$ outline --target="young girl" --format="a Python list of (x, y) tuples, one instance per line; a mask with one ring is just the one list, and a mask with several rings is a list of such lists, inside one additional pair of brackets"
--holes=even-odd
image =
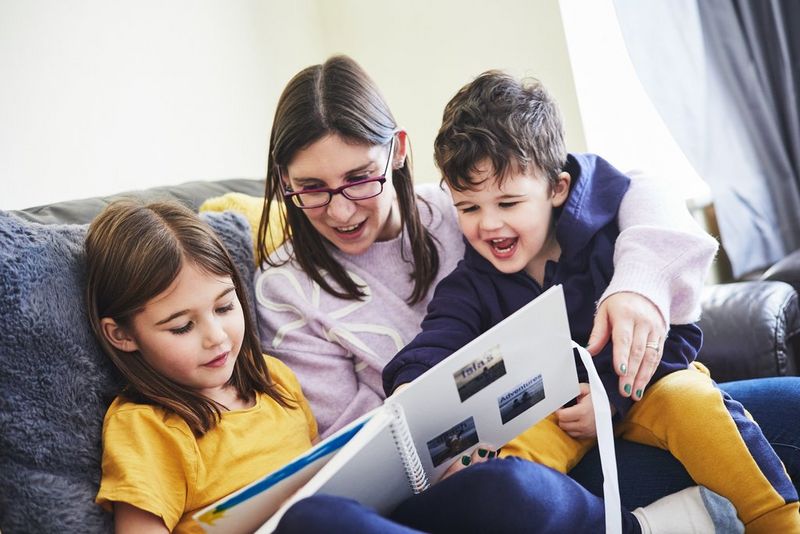
[[(282, 465), (311, 446), (317, 436), (315, 420), (292, 372), (275, 358), (262, 356), (239, 275), (220, 240), (193, 212), (177, 204), (121, 201), (109, 205), (91, 224), (86, 238), (87, 298), (90, 317), (97, 338), (128, 384), (109, 409), (104, 420), (102, 478), (96, 501), (114, 514), (116, 532), (200, 532), (200, 527), (190, 518), (193, 513)], [(401, 504), (389, 520), (348, 499), (319, 496), (297, 503), (278, 530), (307, 532), (323, 530), (410, 532), (404, 525), (430, 532), (458, 529), (550, 532), (569, 531), (596, 532), (604, 528), (603, 502), (563, 475), (536, 464), (516, 459), (484, 461), (495, 453), (478, 450), (452, 467), (445, 481)], [(723, 508), (708, 507), (697, 492), (692, 496), (683, 493), (676, 502), (697, 512), (692, 517), (713, 528), (717, 510), (730, 519), (731, 506), (708, 492), (705, 497)], [(624, 532), (636, 533), (664, 521), (657, 507), (633, 512), (621, 510)], [(482, 465), (461, 470), (470, 462)]]

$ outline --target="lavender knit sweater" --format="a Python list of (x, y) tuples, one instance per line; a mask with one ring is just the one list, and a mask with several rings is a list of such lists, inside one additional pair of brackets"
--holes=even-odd
[[(285, 362), (296, 374), (317, 418), (320, 434), (324, 437), (365, 412), (381, 404), (384, 398), (381, 379), (382, 367), (417, 334), (433, 289), (423, 302), (410, 307), (405, 301), (411, 293), (410, 265), (401, 258), (401, 247), (405, 247), (405, 258), (411, 257), (406, 236), (402, 235), (389, 241), (377, 242), (364, 254), (356, 256), (334, 252), (335, 256), (357, 282), (366, 287), (367, 297), (361, 301), (346, 301), (327, 294), (294, 263), (258, 271), (255, 278), (256, 305), (264, 350)], [(615, 253), (615, 275), (604, 297), (619, 291), (632, 291), (650, 298), (662, 312), (667, 323), (678, 324), (695, 320), (698, 314), (700, 289), (716, 249), (716, 242), (701, 231), (679, 201), (670, 198), (667, 189), (658, 181), (632, 175), (632, 183), (619, 211), (620, 232)], [(420, 201), (419, 206), (424, 224), (435, 238), (440, 255), (440, 269), (436, 282), (449, 273), (463, 256), (464, 246), (450, 197), (435, 184), (417, 186), (417, 193), (429, 202), (431, 209)], [(274, 252), (284, 257), (290, 250), (291, 242)]]

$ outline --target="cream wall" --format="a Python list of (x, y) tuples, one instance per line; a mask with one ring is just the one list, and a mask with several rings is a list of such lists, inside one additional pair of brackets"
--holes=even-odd
[(535, 76), (543, 81), (560, 104), (566, 125), (569, 150), (584, 151), (585, 144), (563, 28), (557, 0), (499, 0), (492, 2), (476, 0), (406, 0), (402, 3), (372, 2), (365, 0), (338, 0), (334, 2), (320, 0), (326, 50), (350, 54), (361, 63), (381, 87), (397, 119), (409, 132), (414, 150), (416, 179), (420, 181), (439, 180), (432, 158), (433, 143), (445, 104), (460, 87), (482, 71), (492, 68), (504, 69), (517, 76)]
[(0, 4), (0, 162), (0, 209), (15, 209), (51, 202), (198, 179), (264, 176), (268, 130), (280, 90), (295, 72), (334, 53), (350, 53), (375, 77), (400, 122), (411, 134), (419, 180), (438, 179), (432, 161), (432, 143), (444, 104), (461, 85), (486, 68), (504, 68), (518, 75), (536, 75), (548, 85), (564, 111), (571, 150), (582, 150), (585, 146), (557, 0), (501, 0), (496, 2), (407, 0), (403, 3), (359, 0), (213, 1), (188, 0), (117, 2), (98, 0), (3, 0)]

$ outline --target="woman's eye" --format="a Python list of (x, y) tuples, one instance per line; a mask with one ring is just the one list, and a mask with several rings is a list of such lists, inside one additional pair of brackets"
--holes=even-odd
[(194, 324), (194, 323), (190, 321), (185, 325), (181, 327), (177, 328), (170, 329), (170, 331), (174, 334), (179, 335), (187, 333), (193, 328)]
[(229, 312), (233, 310), (235, 306), (234, 302), (232, 302), (227, 305), (217, 308), (216, 311), (219, 314), (223, 314)]
[(368, 175), (363, 175), (359, 176), (353, 176), (348, 178), (347, 181), (348, 183), (353, 184), (351, 183), (356, 183), (364, 181), (370, 178), (370, 176)]

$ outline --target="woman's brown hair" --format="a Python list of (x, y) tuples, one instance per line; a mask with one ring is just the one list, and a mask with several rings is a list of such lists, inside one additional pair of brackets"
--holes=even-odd
[[(361, 67), (348, 56), (334, 56), (324, 63), (306, 68), (292, 78), (279, 99), (270, 136), (268, 164), (264, 205), (259, 227), (256, 251), (258, 260), (272, 266), (282, 265), (294, 258), (303, 270), (328, 293), (344, 299), (358, 299), (365, 296), (362, 288), (353, 280), (331, 254), (324, 239), (311, 224), (300, 208), (282, 201), (282, 189), (279, 170), (285, 168), (299, 151), (330, 134), (340, 135), (345, 141), (368, 146), (388, 145), (397, 130), (397, 124), (379, 90)], [(412, 259), (403, 258), (414, 266), (411, 276), (415, 287), (407, 300), (411, 305), (424, 299), (439, 270), (439, 256), (432, 236), (422, 224), (416, 202), (410, 156), (401, 167), (393, 172), (393, 182), (398, 201), (403, 232), (407, 232), (412, 254)], [(287, 257), (270, 257), (268, 251), (281, 243), (266, 243), (270, 239), (267, 227), (272, 209), (281, 212), (281, 242), (292, 239), (291, 255)]]
[(231, 277), (244, 315), (245, 331), (241, 349), (228, 384), (234, 387), (241, 399), (253, 400), (258, 392), (264, 392), (282, 405), (289, 406), (289, 400), (280, 393), (270, 378), (244, 288), (239, 275), (226, 249), (213, 230), (192, 211), (176, 202), (144, 203), (132, 200), (121, 200), (108, 205), (91, 223), (85, 241), (87, 272), (86, 299), (90, 322), (100, 345), (128, 382), (122, 394), (136, 402), (158, 405), (182, 417), (196, 435), (202, 435), (216, 425), (221, 415), (220, 405), (156, 372), (138, 353), (128, 353), (117, 349), (106, 339), (101, 326), (101, 319), (109, 317), (122, 327), (129, 326), (133, 317), (153, 298), (159, 295), (171, 285), (188, 261), (209, 274)]

